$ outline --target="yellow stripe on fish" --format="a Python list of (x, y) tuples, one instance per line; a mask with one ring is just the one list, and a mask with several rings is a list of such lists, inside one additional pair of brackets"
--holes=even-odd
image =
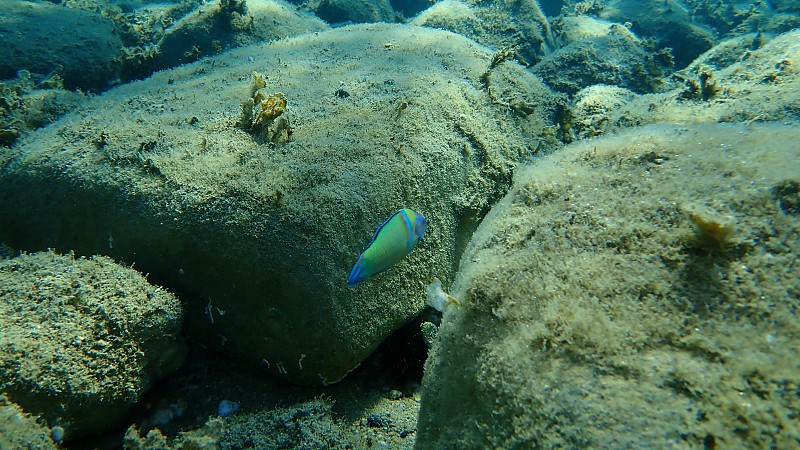
[(411, 252), (424, 235), (427, 228), (427, 222), (422, 215), (410, 209), (402, 209), (395, 212), (378, 227), (366, 249), (361, 253), (352, 270), (347, 281), (348, 286), (354, 286), (364, 281), (371, 276), (378, 274), (388, 269)]

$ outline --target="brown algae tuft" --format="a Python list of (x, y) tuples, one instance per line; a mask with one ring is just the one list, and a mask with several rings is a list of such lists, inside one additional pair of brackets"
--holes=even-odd
[(261, 89), (266, 87), (266, 76), (257, 72), (253, 72), (253, 83), (250, 90), (250, 97), (241, 104), (241, 114), (238, 125), (254, 136), (265, 142), (270, 142), (276, 144), (284, 143), (289, 140), (292, 132), (288, 119), (282, 114), (286, 111), (287, 103), (286, 96), (280, 92), (267, 95)]

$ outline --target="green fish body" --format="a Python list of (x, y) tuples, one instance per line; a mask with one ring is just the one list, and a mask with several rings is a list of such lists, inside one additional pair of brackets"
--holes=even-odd
[(415, 246), (423, 237), (427, 228), (427, 222), (422, 215), (410, 209), (401, 209), (393, 214), (377, 228), (371, 240), (356, 262), (347, 281), (348, 286), (354, 286), (364, 281), (369, 277), (385, 271), (398, 262), (412, 251)]

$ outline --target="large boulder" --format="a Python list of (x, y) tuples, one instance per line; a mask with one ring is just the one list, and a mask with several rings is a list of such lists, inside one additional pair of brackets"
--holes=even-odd
[[(135, 265), (153, 280), (180, 293), (187, 301), (189, 331), (209, 346), (239, 356), (275, 374), (302, 384), (325, 384), (339, 380), (371, 353), (384, 338), (416, 315), (423, 306), (429, 278), (451, 279), (463, 246), (479, 218), (508, 188), (516, 162), (557, 145), (554, 117), (562, 102), (543, 83), (513, 62), (493, 61), (491, 51), (465, 38), (447, 32), (408, 26), (375, 24), (347, 27), (273, 43), (246, 47), (114, 89), (0, 155), (0, 228), (13, 248), (70, 248), (81, 255), (102, 253)], [(419, 248), (392, 269), (353, 289), (346, 286), (348, 273), (378, 225), (393, 212), (404, 207), (415, 209), (429, 221), (428, 233)]]
[(560, 36), (571, 35), (562, 47), (547, 56), (532, 68), (533, 72), (539, 76), (554, 90), (573, 95), (584, 87), (600, 84), (608, 84), (642, 93), (651, 92), (660, 84), (657, 79), (661, 74), (651, 57), (644, 48), (639, 38), (622, 25), (608, 24), (609, 27), (580, 32), (570, 30)]
[(282, 0), (220, 0), (211, 5), (202, 4), (163, 31), (163, 35), (156, 45), (156, 52), (153, 62), (137, 69), (134, 75), (143, 72), (149, 74), (157, 70), (174, 67), (188, 62), (194, 62), (204, 56), (220, 53), (231, 48), (262, 42), (266, 42), (329, 28), (323, 21), (309, 13), (301, 11)]
[(657, 123), (677, 123), (761, 121), (800, 121), (800, 72), (792, 62), (800, 59), (800, 31), (796, 30), (771, 38), (755, 35), (745, 35), (724, 41), (699, 57), (685, 69), (675, 74), (672, 88), (663, 93), (639, 95), (615, 86), (590, 86), (578, 92), (574, 97), (572, 130), (577, 137), (589, 137), (638, 125)]
[(389, 0), (314, 0), (306, 2), (304, 6), (312, 11), (322, 19), (329, 23), (340, 23), (353, 22), (357, 23), (376, 22), (394, 22), (398, 17)]
[(715, 42), (712, 32), (705, 26), (696, 22), (693, 18), (690, 11), (680, 0), (611, 0), (600, 8), (599, 17), (618, 23), (630, 23), (633, 31), (642, 38), (652, 39), (655, 46), (659, 49), (669, 48), (674, 56), (674, 63), (677, 68), (683, 68), (698, 56), (713, 46)]
[(0, 261), (0, 391), (29, 412), (41, 416), (54, 431), (58, 429), (58, 441), (104, 432), (118, 425), (145, 391), (162, 377), (174, 371), (182, 364), (185, 353), (179, 334), (182, 322), (181, 305), (175, 296), (161, 288), (151, 285), (135, 270), (119, 266), (106, 257), (78, 259), (49, 252), (42, 252)]
[(468, 0), (445, 0), (436, 3), (409, 21), (415, 25), (445, 29), (461, 34), (499, 51), (514, 51), (516, 59), (525, 65), (534, 65), (553, 49), (553, 38), (549, 23), (536, 0), (522, 0), (513, 2)]
[(800, 128), (772, 123), (642, 127), (613, 136), (579, 142), (518, 171), (513, 189), (486, 217), (467, 247), (451, 293), (463, 304), (445, 310), (438, 340), (426, 365), (417, 448), (450, 448), (788, 448), (800, 441), (800, 428), (792, 418), (800, 405), (795, 387), (800, 385), (800, 319), (797, 307), (800, 283), (796, 268), (800, 244)]
[(97, 13), (55, 5), (41, 1), (4, 0), (0, 6), (0, 34), (3, 38), (0, 48), (0, 78), (13, 78), (18, 70), (23, 69), (43, 75), (53, 73), (57, 74), (63, 78), (65, 86), (70, 89), (103, 90), (119, 78), (119, 60), (122, 49), (122, 40), (116, 35), (112, 21)]

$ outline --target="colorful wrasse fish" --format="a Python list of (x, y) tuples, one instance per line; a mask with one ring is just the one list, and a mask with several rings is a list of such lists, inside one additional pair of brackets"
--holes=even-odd
[(369, 277), (385, 271), (411, 252), (417, 243), (421, 240), (427, 229), (427, 222), (421, 214), (409, 209), (401, 209), (393, 214), (377, 228), (371, 240), (356, 262), (350, 274), (347, 282), (348, 286), (354, 286), (364, 281)]

